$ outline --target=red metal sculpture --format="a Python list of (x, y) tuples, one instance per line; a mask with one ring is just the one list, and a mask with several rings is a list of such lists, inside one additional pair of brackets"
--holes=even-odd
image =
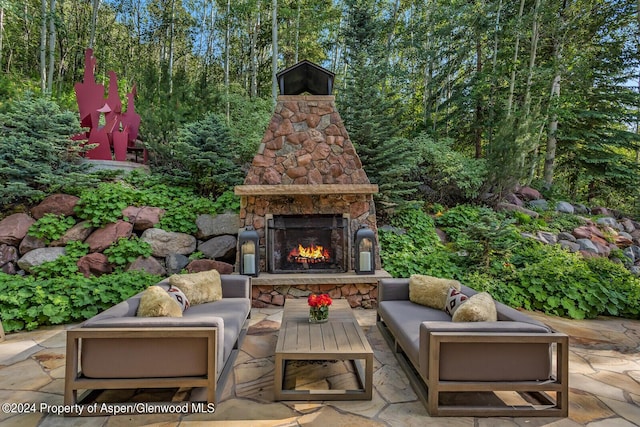
[[(96, 144), (95, 148), (85, 153), (87, 158), (99, 160), (109, 160), (126, 161), (128, 151), (137, 151), (136, 145), (141, 117), (135, 111), (134, 100), (136, 92), (135, 84), (127, 96), (127, 109), (124, 113), (118, 91), (117, 74), (109, 70), (109, 86), (106, 100), (104, 96), (104, 86), (95, 82), (95, 72), (96, 60), (93, 54), (93, 50), (89, 48), (85, 52), (85, 63), (84, 78), (82, 83), (76, 83), (74, 87), (80, 115), (81, 126), (90, 128), (89, 130), (73, 137), (74, 140), (87, 140), (87, 144)], [(100, 118), (104, 114), (104, 125), (100, 127)], [(147, 151), (143, 149), (145, 164), (147, 159)]]

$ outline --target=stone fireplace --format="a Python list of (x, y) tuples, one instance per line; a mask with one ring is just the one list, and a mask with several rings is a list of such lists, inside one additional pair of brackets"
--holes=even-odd
[[(241, 227), (253, 227), (260, 236), (260, 276), (253, 279), (253, 283), (264, 283), (274, 275), (278, 276), (274, 283), (278, 283), (302, 276), (297, 282), (320, 286), (341, 282), (348, 286), (368, 281), (364, 277), (353, 278), (354, 255), (352, 249), (354, 235), (361, 225), (367, 225), (377, 234), (375, 205), (372, 197), (378, 190), (377, 185), (370, 183), (335, 105), (334, 95), (315, 93), (310, 81), (333, 79), (332, 73), (306, 61), (299, 64), (278, 74), (281, 93), (303, 92), (298, 95), (279, 95), (273, 115), (243, 184), (235, 188), (235, 193), (241, 197)], [(377, 284), (377, 277), (369, 276), (368, 282)], [(380, 270), (380, 259), (375, 260), (376, 270)], [(291, 88), (292, 84), (304, 84), (299, 88)], [(299, 74), (302, 70), (306, 75), (301, 79)]]

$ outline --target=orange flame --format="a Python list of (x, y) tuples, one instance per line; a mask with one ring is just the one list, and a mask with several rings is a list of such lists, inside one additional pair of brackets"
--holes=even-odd
[(322, 246), (318, 245), (312, 245), (309, 247), (305, 247), (300, 244), (289, 253), (288, 260), (291, 262), (321, 262), (329, 260), (330, 256), (329, 251)]

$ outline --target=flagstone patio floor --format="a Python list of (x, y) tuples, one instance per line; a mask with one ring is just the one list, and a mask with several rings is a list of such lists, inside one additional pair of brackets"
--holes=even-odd
[[(274, 350), (282, 314), (279, 309), (253, 309), (250, 329), (223, 392), (223, 399), (215, 408), (215, 413), (126, 415), (72, 418), (39, 411), (41, 405), (61, 405), (63, 401), (65, 350), (65, 326), (42, 328), (36, 331), (10, 334), (0, 344), (0, 425), (25, 427), (74, 426), (264, 426), (387, 426), (526, 427), (554, 426), (623, 427), (640, 426), (640, 321), (613, 318), (579, 321), (556, 318), (535, 313), (531, 315), (570, 336), (570, 405), (568, 418), (431, 418), (411, 388), (407, 379), (375, 325), (375, 310), (354, 310), (374, 350), (374, 395), (372, 401), (273, 402)], [(350, 368), (339, 362), (316, 363), (293, 365), (291, 381), (311, 387), (342, 386), (350, 380)], [(36, 404), (37, 412), (22, 414), (8, 413), (3, 403)], [(124, 391), (120, 398), (130, 396), (134, 392)]]

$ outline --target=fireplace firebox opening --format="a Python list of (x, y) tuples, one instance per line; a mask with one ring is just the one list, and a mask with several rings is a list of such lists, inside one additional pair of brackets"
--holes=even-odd
[(295, 273), (314, 272), (341, 273), (349, 270), (350, 247), (349, 216), (345, 214), (315, 215), (267, 215), (266, 245), (267, 249), (267, 268), (270, 273)]

